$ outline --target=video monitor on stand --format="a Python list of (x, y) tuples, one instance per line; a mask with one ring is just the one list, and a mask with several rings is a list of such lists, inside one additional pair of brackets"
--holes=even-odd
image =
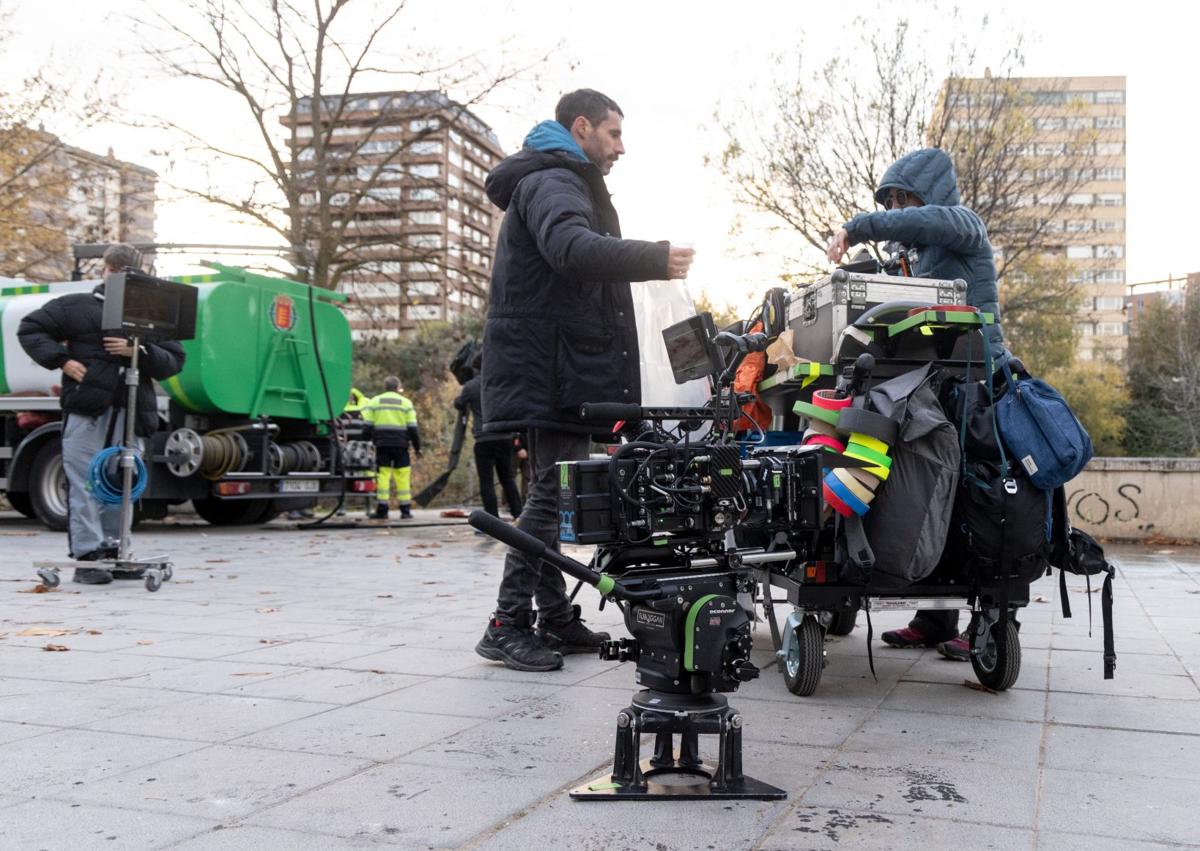
[(194, 338), (198, 295), (195, 287), (150, 276), (131, 270), (107, 276), (102, 317), (102, 330), (104, 334), (152, 342), (158, 340), (189, 340)]

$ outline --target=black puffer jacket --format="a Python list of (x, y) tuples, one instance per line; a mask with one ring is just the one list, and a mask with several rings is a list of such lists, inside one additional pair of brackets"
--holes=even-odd
[[(56, 298), (23, 318), (18, 328), (18, 339), (27, 354), (42, 367), (54, 370), (61, 369), (68, 360), (77, 360), (86, 367), (87, 372), (81, 383), (64, 374), (60, 401), (63, 412), (97, 416), (112, 408), (123, 408), (125, 404), (124, 368), (130, 363), (128, 358), (110, 355), (104, 350), (101, 329), (103, 287), (101, 283), (90, 293), (73, 293)], [(178, 342), (143, 343), (138, 363), (140, 376), (137, 400), (136, 434), (149, 437), (157, 429), (158, 421), (153, 380), (164, 380), (178, 373), (184, 364), (185, 354)]]
[(557, 151), (525, 149), (503, 160), (486, 178), (488, 197), (506, 213), (499, 233), (484, 340), (482, 408), (487, 432), (535, 427), (594, 433), (606, 431), (612, 424), (581, 422), (578, 409), (583, 402), (640, 402), (641, 395), (636, 327), (629, 282), (667, 278), (667, 244), (621, 239), (618, 217), (598, 167)]

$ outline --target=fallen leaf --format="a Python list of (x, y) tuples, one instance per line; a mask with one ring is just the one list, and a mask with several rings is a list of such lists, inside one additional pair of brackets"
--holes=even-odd
[(440, 548), (442, 544), (435, 542), (417, 542), (409, 545), (408, 549), (438, 548)]
[(204, 563), (227, 563), (229, 559), (218, 558), (216, 559), (206, 559)]
[(440, 516), (444, 518), (465, 518), (469, 515), (462, 509), (455, 508), (441, 511)]
[(281, 640), (265, 639), (260, 639), (259, 643), (270, 645), (281, 644), (286, 642)]
[(1045, 603), (1049, 602), (1048, 598), (1041, 595), (1034, 596), (1034, 602)]
[(152, 645), (155, 643), (150, 640), (138, 640), (135, 644), (142, 646), (147, 646)]
[(72, 634), (75, 630), (37, 627), (30, 627), (16, 634), (19, 636), (29, 636), (52, 637), (63, 636)]
[(43, 584), (39, 584), (27, 589), (18, 590), (18, 593), (26, 593), (41, 594), (45, 593), (58, 592), (59, 588), (49, 588)]
[(1101, 585), (1090, 589), (1086, 588), (1078, 588), (1078, 587), (1069, 589), (1074, 593), (1078, 593), (1089, 594), (1099, 593), (1102, 589)]
[(62, 652), (69, 651), (69, 647), (63, 645), (53, 644), (48, 644), (43, 647), (43, 650), (47, 651), (56, 652)]
[(962, 684), (965, 687), (975, 690), (991, 694), (997, 694), (996, 691), (980, 683), (968, 680), (964, 680)]
[(265, 608), (255, 609), (259, 613), (274, 613), (280, 610), (276, 608), (269, 607)]
[(99, 630), (89, 629), (85, 632), (90, 635), (99, 635), (103, 633)]

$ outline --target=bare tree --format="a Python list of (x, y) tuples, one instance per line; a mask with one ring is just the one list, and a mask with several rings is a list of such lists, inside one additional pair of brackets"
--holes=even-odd
[[(397, 133), (398, 114), (409, 128), (438, 121), (461, 127), (475, 121), (471, 108), (545, 59), (521, 63), (502, 55), (491, 64), (479, 54), (443, 59), (419, 52), (401, 58), (387, 52), (407, 9), (404, 2), (371, 7), (348, 0), (320, 0), (300, 6), (286, 0), (187, 0), (159, 10), (138, 28), (145, 34), (144, 49), (167, 74), (199, 81), (230, 93), (255, 136), (253, 144), (241, 148), (223, 140), (220, 131), (164, 121), (164, 127), (186, 139), (189, 153), (243, 168), (251, 176), (238, 191), (212, 180), (212, 185), (182, 187), (188, 194), (223, 207), (274, 232), (290, 252), (299, 277), (321, 287), (335, 288), (343, 276), (369, 261), (378, 247), (396, 243), (396, 233), (370, 232), (359, 213), (389, 207), (401, 218), (401, 205), (383, 190), (398, 172), (400, 158), (429, 134), (424, 131)], [(444, 251), (401, 238), (399, 245), (408, 261), (445, 264)], [(383, 85), (407, 91), (405, 96), (376, 95), (370, 109), (363, 109), (361, 89), (377, 90)], [(436, 184), (405, 173), (405, 189)], [(452, 102), (442, 92), (467, 92)]]
[(1128, 413), (1129, 437), (1127, 444), (1135, 454), (1200, 456), (1200, 298), (1189, 290), (1184, 298), (1173, 301), (1166, 295), (1151, 304), (1139, 319), (1131, 336), (1128, 357), (1130, 392), (1133, 400)]
[[(1067, 93), (1048, 84), (1035, 93), (1024, 89), (1015, 77), (1023, 62), (1020, 38), (994, 58), (992, 69), (971, 77), (982, 61), (978, 48), (963, 34), (934, 51), (924, 49), (931, 37), (902, 17), (885, 40), (877, 40), (878, 29), (859, 18), (852, 27), (857, 34), (837, 57), (813, 73), (805, 72), (801, 55), (792, 68), (779, 58), (780, 77), (772, 84), (769, 108), (717, 113), (728, 142), (716, 163), (743, 205), (774, 220), (776, 226), (822, 254), (832, 233), (857, 213), (874, 207), (873, 193), (888, 166), (905, 153), (928, 145), (945, 149), (954, 160), (963, 204), (980, 214), (998, 251), (996, 263), (1007, 330), (1023, 315), (1033, 317), (1032, 307), (1053, 308), (1059, 316), (1073, 314), (1079, 297), (1068, 275), (1050, 277), (1040, 268), (1021, 273), (1022, 264), (1062, 238), (1056, 232), (1072, 193), (1092, 179), (1088, 167), (1094, 131), (1062, 116), (1072, 110)], [(1061, 134), (1049, 164), (1034, 139), (1048, 121), (1062, 121)], [(1037, 277), (1042, 289), (1004, 285), (1011, 272), (1015, 279)], [(796, 263), (804, 275), (826, 267), (811, 259)], [(979, 32), (979, 27), (957, 26), (954, 32)], [(934, 66), (933, 56), (945, 57), (944, 65)]]

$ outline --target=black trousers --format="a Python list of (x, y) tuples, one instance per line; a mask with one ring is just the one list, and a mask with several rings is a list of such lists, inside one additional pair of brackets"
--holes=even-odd
[[(516, 527), (557, 549), (559, 524), (557, 462), (587, 459), (590, 440), (589, 435), (545, 429), (530, 429), (528, 446), (533, 473), (528, 498)], [(557, 569), (511, 548), (507, 554), (496, 607), (497, 616), (503, 620), (530, 615), (535, 601), (540, 622), (557, 625), (571, 619), (571, 604), (568, 598), (563, 574)]]
[(522, 511), (522, 500), (514, 478), (513, 465), (514, 452), (511, 440), (507, 438), (501, 439), (477, 440), (474, 445), (474, 457), (480, 484), (481, 499), (485, 511), (495, 516), (499, 516), (494, 480), (498, 479), (504, 494), (510, 513), (515, 517), (519, 517)]
[(958, 635), (959, 609), (945, 609), (943, 610), (918, 610), (909, 625), (926, 635), (941, 640), (948, 640)]

